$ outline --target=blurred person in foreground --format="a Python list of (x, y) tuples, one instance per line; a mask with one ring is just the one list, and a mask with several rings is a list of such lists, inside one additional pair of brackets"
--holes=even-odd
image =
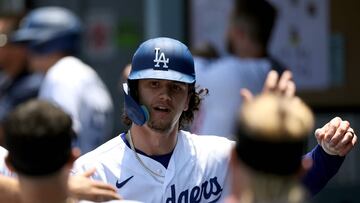
[(68, 181), (69, 171), (73, 162), (80, 152), (71, 149), (71, 144), (74, 134), (72, 130), (72, 125), (71, 118), (61, 110), (53, 106), (46, 102), (36, 101), (31, 101), (23, 105), (19, 105), (8, 117), (4, 122), (4, 133), (6, 146), (9, 152), (5, 160), (8, 167), (18, 175), (20, 190), (20, 198), (22, 202), (70, 202), (68, 190)]
[(228, 203), (240, 202), (243, 203), (298, 203), (306, 201), (308, 196), (300, 181), (300, 176), (302, 172), (302, 166), (308, 169), (311, 165), (311, 159), (301, 159), (308, 139), (314, 127), (314, 117), (310, 108), (297, 97), (289, 97), (268, 93), (257, 96), (244, 104), (239, 112), (239, 120), (236, 136), (237, 140), (236, 145), (232, 150), (230, 164), (230, 173), (232, 188), (231, 196), (227, 200)]
[(23, 19), (19, 29), (12, 35), (12, 40), (17, 43), (21, 43), (25, 44), (28, 50), (28, 56), (30, 68), (34, 71), (44, 74), (44, 79), (39, 92), (39, 98), (52, 102), (58, 105), (65, 111), (70, 114), (73, 121), (73, 128), (78, 136), (77, 146), (81, 148), (81, 153), (85, 153), (95, 148), (107, 140), (111, 137), (113, 121), (113, 103), (110, 95), (105, 85), (97, 73), (89, 66), (76, 57), (79, 51), (82, 32), (82, 25), (78, 17), (69, 10), (61, 7), (42, 7), (30, 11)]
[[(100, 202), (120, 199), (115, 190), (112, 186), (102, 182), (95, 181), (88, 178), (94, 173), (94, 169), (91, 169), (82, 174), (74, 176), (70, 176), (68, 180), (69, 192), (71, 196), (75, 199), (84, 200), (88, 200), (91, 202)], [(16, 173), (8, 168), (5, 163), (5, 159), (8, 155), (8, 151), (4, 148), (0, 147), (0, 202), (9, 202), (14, 203), (21, 202), (20, 195), (20, 188)]]
[[(78, 201), (71, 192), (73, 185), (69, 184), (69, 172), (75, 159), (80, 155), (79, 148), (72, 148), (72, 140), (75, 134), (72, 128), (72, 122), (71, 117), (60, 108), (48, 102), (39, 100), (32, 100), (28, 102), (20, 105), (5, 119), (4, 124), (5, 143), (8, 149), (8, 153), (5, 159), (6, 165), (18, 175), (18, 183), (19, 190), (17, 198), (13, 202), (34, 203), (42, 203), (49, 202), (53, 203), (74, 202)], [(96, 201), (107, 201), (101, 197)], [(111, 202), (129, 202), (127, 201), (114, 201)], [(90, 184), (88, 189), (91, 189)]]

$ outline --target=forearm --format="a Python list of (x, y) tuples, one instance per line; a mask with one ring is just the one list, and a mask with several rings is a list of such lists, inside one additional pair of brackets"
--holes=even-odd
[(325, 152), (319, 144), (311, 151), (304, 156), (311, 157), (313, 161), (313, 165), (305, 175), (302, 180), (303, 183), (308, 190), (312, 196), (317, 194), (320, 190), (324, 188), (330, 179), (337, 173), (343, 162), (345, 158), (335, 155), (330, 155)]

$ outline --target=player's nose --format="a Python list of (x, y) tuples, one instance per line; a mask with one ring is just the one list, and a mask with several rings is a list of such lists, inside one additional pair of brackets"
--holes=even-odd
[(171, 100), (171, 91), (170, 87), (169, 87), (166, 85), (167, 86), (163, 86), (160, 90), (159, 97), (160, 99), (165, 101), (166, 100)]

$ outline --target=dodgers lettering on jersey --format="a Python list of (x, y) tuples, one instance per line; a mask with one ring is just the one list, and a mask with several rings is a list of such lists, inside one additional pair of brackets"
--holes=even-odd
[(95, 174), (92, 178), (106, 182), (116, 187), (119, 195), (126, 199), (131, 199), (151, 203), (162, 203), (195, 202), (208, 203), (221, 202), (228, 192), (227, 176), (229, 157), (233, 142), (225, 138), (213, 136), (199, 136), (183, 131), (179, 131), (178, 135), (178, 140), (170, 160), (167, 168), (158, 162), (144, 155), (138, 154), (144, 164), (151, 170), (161, 175), (155, 178), (140, 164), (133, 151), (125, 144), (119, 135), (93, 151), (80, 157), (75, 163), (73, 172), (80, 174), (94, 167), (96, 168)]
[(166, 203), (188, 202), (192, 203), (201, 202), (203, 199), (210, 203), (217, 202), (221, 197), (223, 189), (217, 180), (217, 178), (218, 177), (210, 178), (210, 179), (211, 180), (203, 182), (200, 186), (195, 186), (189, 190), (189, 189), (180, 192), (178, 196), (176, 196), (176, 188), (175, 184), (171, 185), (171, 195), (168, 199), (167, 197)]

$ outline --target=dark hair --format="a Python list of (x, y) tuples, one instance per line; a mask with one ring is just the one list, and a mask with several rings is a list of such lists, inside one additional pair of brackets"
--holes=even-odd
[(190, 84), (192, 85), (189, 85), (189, 96), (190, 94), (189, 106), (188, 110), (184, 111), (181, 116), (180, 118), (179, 125), (179, 129), (183, 129), (189, 125), (190, 125), (194, 118), (194, 116), (195, 112), (199, 110), (200, 105), (203, 98), (203, 96), (208, 94), (208, 89), (204, 88), (205, 89), (201, 89), (197, 92), (194, 84)]
[[(199, 90), (200, 91), (196, 91), (195, 84), (193, 83), (194, 84), (189, 84), (189, 89), (188, 93), (190, 97), (188, 110), (184, 111), (180, 117), (179, 125), (179, 129), (183, 129), (193, 122), (195, 111), (198, 111), (202, 100), (204, 96), (208, 94), (208, 89), (204, 88)], [(139, 101), (138, 94), (138, 80), (128, 80), (129, 87), (131, 91), (130, 92), (131, 97), (136, 101), (138, 102)], [(127, 116), (125, 109), (123, 112), (122, 119), (123, 123), (127, 126), (130, 126), (132, 123), (131, 119)]]
[(273, 27), (277, 16), (277, 13), (275, 9), (268, 1), (264, 0), (236, 0), (231, 19), (231, 23), (235, 24), (240, 21), (246, 23), (249, 28), (249, 34), (265, 48), (267, 45), (272, 32)]
[(41, 176), (50, 174), (57, 171), (69, 160), (71, 153), (71, 144), (74, 133), (72, 129), (72, 121), (70, 116), (65, 113), (59, 108), (47, 102), (38, 100), (31, 100), (20, 105), (12, 112), (8, 116), (4, 122), (4, 130), (6, 147), (9, 151), (9, 160), (10, 162), (18, 173), (30, 176)]

